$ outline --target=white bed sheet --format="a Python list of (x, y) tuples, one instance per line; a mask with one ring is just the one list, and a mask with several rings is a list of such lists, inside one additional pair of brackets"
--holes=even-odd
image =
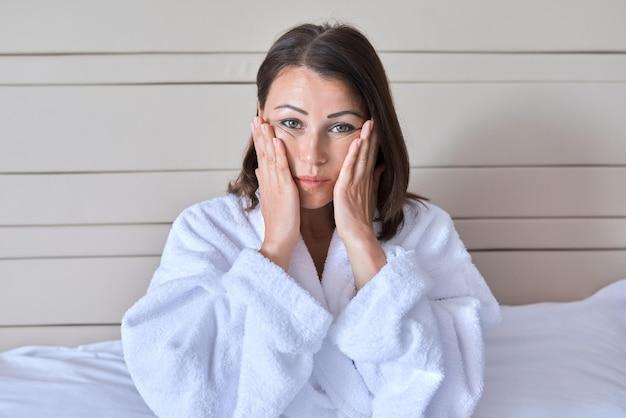
[[(474, 418), (541, 418), (564, 416), (571, 418), (626, 418), (626, 278), (610, 284), (585, 300), (566, 303), (544, 303), (516, 306), (502, 305), (503, 322), (486, 337), (485, 393), (476, 410)], [(57, 417), (62, 418), (106, 417), (125, 418), (154, 417), (137, 392), (125, 367), (120, 339), (71, 347), (59, 346), (24, 346), (0, 353), (0, 417), (21, 418)]]
[(587, 299), (566, 303), (541, 303), (507, 307), (503, 309), (503, 321), (486, 340), (485, 392), (475, 411), (474, 418), (550, 418), (557, 417), (580, 418), (626, 418), (626, 279), (621, 279), (601, 289)]
[(100, 342), (73, 347), (57, 346), (24, 346), (0, 353), (0, 418), (138, 418), (155, 417), (137, 392), (127, 371), (123, 358), (120, 339)]

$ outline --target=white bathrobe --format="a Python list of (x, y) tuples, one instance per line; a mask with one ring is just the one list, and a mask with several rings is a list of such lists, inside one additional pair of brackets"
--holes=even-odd
[[(246, 215), (243, 198), (228, 194), (191, 205), (182, 211), (173, 222), (159, 265), (144, 296), (125, 313), (121, 326), (123, 350), (128, 370), (141, 396), (158, 417), (211, 417), (386, 417), (469, 418), (483, 392), (484, 332), (501, 321), (500, 308), (459, 237), (447, 212), (429, 201), (425, 207), (412, 201), (404, 205), (405, 222), (391, 241), (381, 243), (388, 263), (356, 293), (350, 262), (342, 239), (334, 231), (320, 282), (312, 258), (301, 236), (297, 243), (287, 272), (257, 251), (262, 245), (265, 227), (259, 205)], [(379, 232), (382, 224), (374, 222), (374, 232)]]

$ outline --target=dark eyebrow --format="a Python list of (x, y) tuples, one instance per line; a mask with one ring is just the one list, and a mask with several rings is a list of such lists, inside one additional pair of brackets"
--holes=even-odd
[[(340, 116), (344, 114), (352, 114), (357, 116), (358, 117), (363, 118), (363, 116), (359, 113), (355, 111), (349, 110), (344, 110), (346, 111), (342, 111), (331, 114), (328, 115), (327, 118), (334, 118)], [(276, 106), (275, 109), (284, 108), (290, 108), (303, 114), (308, 115), (308, 112), (304, 111), (304, 110), (294, 106), (287, 104)]]

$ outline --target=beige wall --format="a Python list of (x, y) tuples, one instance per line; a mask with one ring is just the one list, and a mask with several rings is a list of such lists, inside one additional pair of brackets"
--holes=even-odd
[(280, 33), (297, 23), (342, 20), (357, 26), (372, 40), (386, 68), (412, 162), (411, 189), (432, 199), (450, 213), (474, 260), (502, 304), (573, 300), (587, 296), (605, 285), (626, 276), (626, 11), (622, 1), (481, 2), (419, 1), (338, 4), (330, 1), (311, 2), (306, 9), (289, 7), (283, 2), (249, 2), (169, 1), (50, 2), (42, 1), (0, 2), (0, 349), (29, 343), (73, 344), (119, 337), (119, 322), (124, 311), (143, 294), (156, 267), (172, 220), (180, 210), (194, 202), (224, 194), (227, 181), (236, 175), (248, 135), (248, 123), (255, 110), (255, 73), (267, 49)]

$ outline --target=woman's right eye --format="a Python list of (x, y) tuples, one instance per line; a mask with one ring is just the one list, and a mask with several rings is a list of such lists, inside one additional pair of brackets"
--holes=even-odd
[(299, 129), (295, 126), (291, 126), (283, 124), (285, 123), (294, 122), (298, 123), (300, 121), (293, 119), (285, 119), (287, 120), (283, 120), (280, 122), (282, 126), (283, 126), (290, 129)]

